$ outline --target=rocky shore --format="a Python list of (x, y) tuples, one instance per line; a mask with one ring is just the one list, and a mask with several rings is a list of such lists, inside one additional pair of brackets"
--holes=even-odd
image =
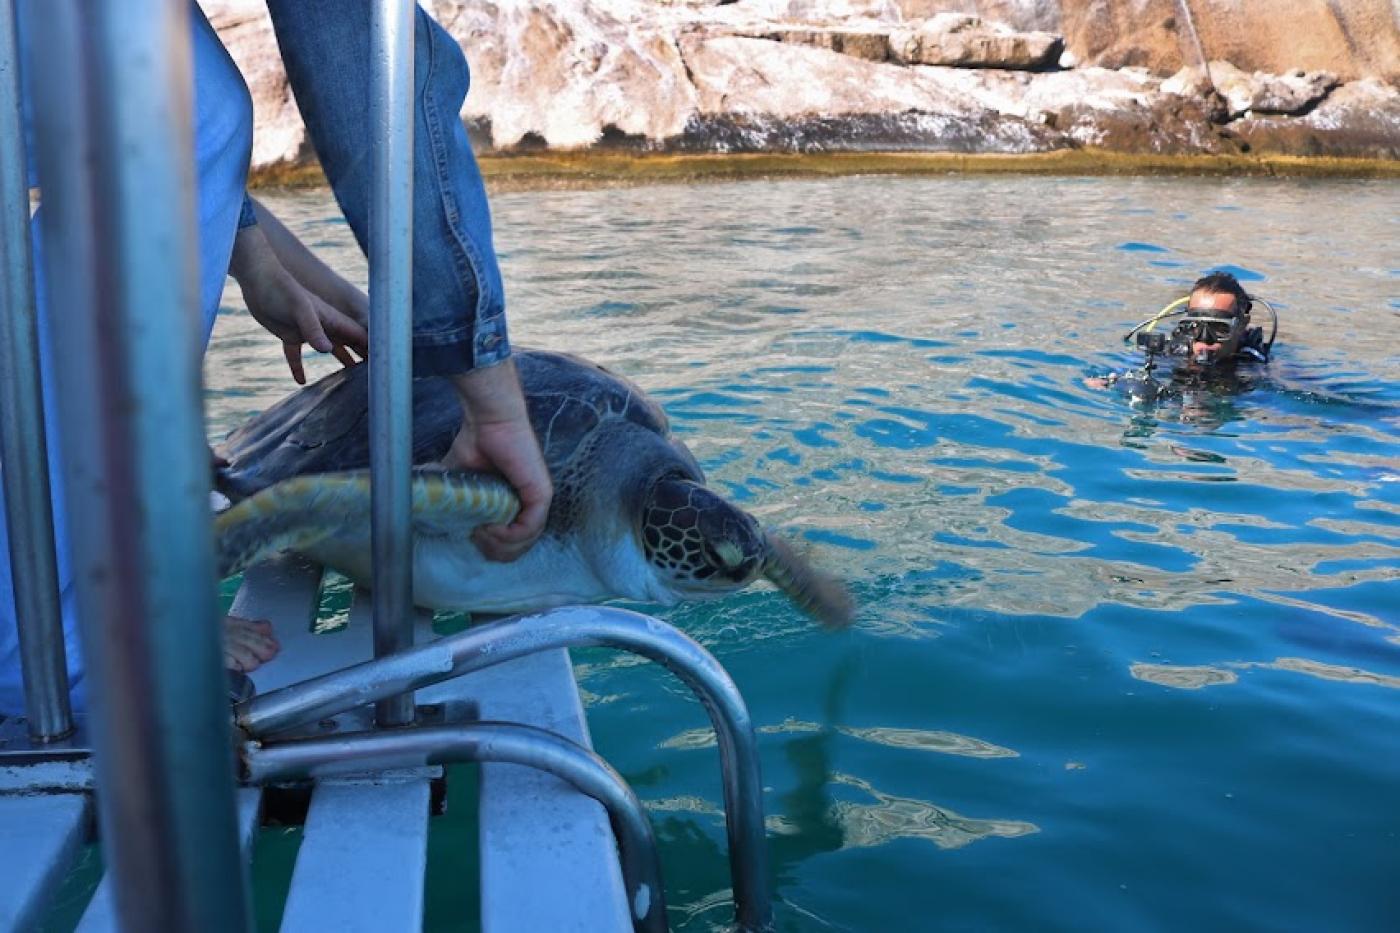
[[(1043, 165), (1167, 164), (1284, 165), (1323, 159), (1391, 175), (1400, 156), (1400, 32), (1390, 0), (1120, 0), (641, 0), (441, 0), (425, 4), (469, 53), (474, 83), (462, 115), (484, 156), (530, 156), (538, 165), (577, 163), (580, 154), (689, 157), (711, 154), (903, 154), (939, 157), (1024, 156)], [(248, 81), (256, 107), (254, 171), (276, 176), (313, 162), (261, 0), (208, 0), (203, 4)]]

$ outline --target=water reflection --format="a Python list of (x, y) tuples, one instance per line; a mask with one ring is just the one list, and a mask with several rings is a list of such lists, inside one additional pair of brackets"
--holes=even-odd
[(959, 848), (989, 837), (1013, 838), (1039, 832), (1038, 826), (1024, 821), (969, 818), (921, 800), (898, 797), (882, 793), (866, 782), (844, 775), (837, 775), (838, 783), (856, 788), (876, 799), (874, 804), (840, 802), (835, 805), (834, 820), (841, 828), (845, 844), (850, 847), (877, 846), (899, 839), (924, 839), (943, 849)]
[[(788, 719), (778, 724), (761, 726), (756, 730), (761, 734), (813, 734), (832, 727), (840, 735), (892, 748), (913, 749), (976, 758), (993, 758), (1016, 757), (1016, 751), (972, 737), (944, 731), (885, 727), (823, 726), (817, 723)], [(715, 747), (717, 742), (713, 729), (703, 728), (683, 732), (660, 743), (662, 748), (692, 750)]]
[[(1381, 674), (1357, 668), (1331, 664), (1303, 658), (1279, 658), (1272, 662), (1226, 662), (1227, 666), (1236, 670), (1265, 669), (1299, 673), (1329, 681), (1400, 689), (1400, 676)], [(1240, 679), (1234, 671), (1215, 667), (1196, 667), (1138, 663), (1130, 667), (1131, 676), (1146, 682), (1182, 689), (1199, 689), (1206, 686), (1234, 684)]]
[(1238, 676), (1231, 671), (1209, 666), (1178, 666), (1159, 664), (1136, 663), (1129, 668), (1132, 676), (1143, 681), (1169, 687), (1194, 690), (1213, 685), (1237, 683)]
[(1301, 658), (1280, 658), (1272, 662), (1256, 662), (1239, 664), (1243, 668), (1261, 668), (1281, 670), (1304, 674), (1326, 680), (1347, 683), (1386, 687), (1400, 690), (1400, 676), (1381, 674), (1356, 668), (1332, 664)]

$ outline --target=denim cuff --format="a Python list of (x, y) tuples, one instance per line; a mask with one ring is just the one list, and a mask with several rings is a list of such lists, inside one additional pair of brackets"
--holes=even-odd
[(238, 221), (238, 230), (242, 230), (258, 223), (255, 211), (250, 197), (245, 193), (243, 197), (241, 209)]
[(413, 367), (415, 376), (449, 376), (476, 369), (486, 368), (502, 362), (510, 357), (511, 351), (505, 316), (501, 314), (480, 322), (474, 327), (469, 326), (432, 334), (415, 334), (413, 342)]

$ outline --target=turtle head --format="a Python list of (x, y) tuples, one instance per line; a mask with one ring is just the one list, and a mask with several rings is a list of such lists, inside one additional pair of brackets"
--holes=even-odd
[(647, 560), (681, 597), (716, 595), (741, 588), (761, 575), (765, 553), (765, 534), (754, 519), (701, 484), (685, 478), (662, 478), (652, 485), (642, 510), (641, 539)]
[(792, 599), (802, 611), (831, 629), (847, 626), (854, 616), (854, 603), (842, 582), (818, 570), (788, 543), (762, 529), (756, 520), (696, 481), (669, 476), (653, 483), (642, 511), (641, 537), (647, 560), (681, 598), (715, 596), (740, 589), (761, 576), (770, 581)]

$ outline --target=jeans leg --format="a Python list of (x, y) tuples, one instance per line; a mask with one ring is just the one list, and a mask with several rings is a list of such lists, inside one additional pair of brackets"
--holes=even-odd
[(253, 126), (251, 97), (240, 72), (196, 3), (191, 3), (194, 85), (194, 146), (197, 176), (196, 187), (199, 232), (200, 298), (205, 348), (212, 331), (222, 295), (245, 192), (251, 153)]
[[(502, 284), (493, 242), (486, 192), (459, 113), (471, 80), (466, 60), (455, 40), (420, 8), (415, 11), (413, 258), (414, 367), (416, 375), (451, 374), (499, 362), (509, 355)], [(370, 55), (371, 9), (366, 0), (268, 0), (284, 64), (310, 137), (339, 203), (362, 249), (367, 247), (372, 145), (368, 115), (372, 74)]]
[[(252, 99), (240, 72), (196, 2), (190, 1), (196, 177), (196, 188), (200, 270), (200, 309), (206, 348), (214, 324), (225, 283), (249, 168), (253, 130)], [(32, 99), (28, 85), (30, 77), (22, 70), (24, 130), (31, 188), (39, 184), (32, 135)], [(21, 2), (16, 8), (21, 46), (28, 47), (27, 21), (31, 4)]]

